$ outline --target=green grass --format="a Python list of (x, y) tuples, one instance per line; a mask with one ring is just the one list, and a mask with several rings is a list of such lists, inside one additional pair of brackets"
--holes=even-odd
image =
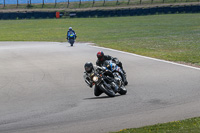
[(151, 126), (147, 126), (139, 128), (127, 129), (123, 129), (118, 132), (112, 132), (115, 133), (200, 133), (200, 118), (191, 118), (193, 119), (189, 119), (180, 121), (176, 121), (162, 124), (158, 124)]
[(0, 20), (0, 41), (51, 41), (62, 42), (66, 41), (65, 39), (65, 35), (68, 29), (71, 25), (76, 32), (78, 36), (77, 41), (82, 42), (91, 42), (95, 43), (100, 46), (112, 48), (134, 53), (147, 56), (178, 62), (183, 62), (195, 64), (200, 66), (200, 14), (172, 14), (170, 15), (156, 15), (144, 16), (122, 17), (96, 18), (85, 18), (63, 19), (41, 19), (37, 20), (33, 19), (29, 20)]

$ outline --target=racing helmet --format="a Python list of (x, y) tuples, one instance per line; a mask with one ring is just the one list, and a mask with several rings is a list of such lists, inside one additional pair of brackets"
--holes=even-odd
[(86, 72), (89, 73), (91, 73), (93, 69), (93, 64), (90, 62), (86, 62), (88, 63), (85, 63), (84, 67)]
[(111, 70), (111, 66), (109, 61), (107, 60), (106, 60), (103, 65), (105, 67), (110, 70)]
[(101, 51), (100, 50), (97, 54), (97, 58), (101, 61), (103, 61), (104, 57), (104, 53)]
[(72, 30), (72, 27), (69, 27), (69, 30)]

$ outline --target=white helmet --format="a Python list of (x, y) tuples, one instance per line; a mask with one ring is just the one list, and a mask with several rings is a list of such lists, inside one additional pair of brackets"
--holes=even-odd
[(69, 30), (72, 30), (72, 27), (69, 27)]

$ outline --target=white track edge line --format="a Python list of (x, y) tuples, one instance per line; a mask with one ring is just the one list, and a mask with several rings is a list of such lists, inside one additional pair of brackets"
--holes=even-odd
[(200, 70), (200, 68), (187, 65), (177, 63), (164, 60), (154, 58), (140, 55), (127, 52), (122, 51), (109, 48), (102, 47), (90, 45), (89, 46), (98, 48), (103, 49), (104, 49), (117, 52), (121, 53), (135, 56), (148, 59), (157, 61), (162, 62), (169, 63), (167, 64), (172, 64), (180, 66), (189, 68), (193, 69)]

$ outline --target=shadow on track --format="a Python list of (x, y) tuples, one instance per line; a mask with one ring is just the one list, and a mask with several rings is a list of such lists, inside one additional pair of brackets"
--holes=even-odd
[[(84, 100), (88, 100), (97, 99), (101, 99), (114, 98), (114, 97), (104, 96), (100, 96), (102, 97), (94, 97), (88, 98), (84, 98)], [(115, 97), (121, 96), (122, 95), (115, 95)]]

